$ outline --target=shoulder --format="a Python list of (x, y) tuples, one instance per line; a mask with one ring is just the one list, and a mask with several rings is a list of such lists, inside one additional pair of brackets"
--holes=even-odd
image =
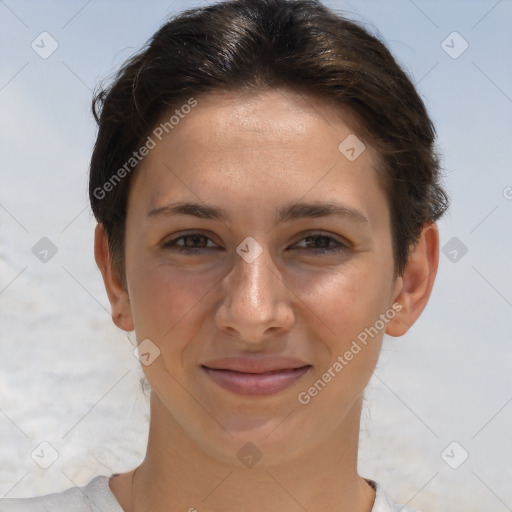
[(68, 489), (62, 492), (47, 494), (43, 496), (23, 498), (6, 498), (0, 499), (0, 512), (99, 512), (124, 512), (110, 490), (108, 483), (110, 477), (102, 475), (94, 477), (88, 484), (81, 487), (76, 486)]
[(394, 503), (393, 501), (379, 483), (372, 480), (367, 479), (371, 486), (375, 489), (376, 493), (375, 501), (373, 506), (371, 512), (420, 512), (415, 509), (399, 504)]

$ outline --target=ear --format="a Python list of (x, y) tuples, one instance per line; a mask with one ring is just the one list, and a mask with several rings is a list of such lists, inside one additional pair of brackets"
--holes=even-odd
[(130, 331), (134, 330), (134, 325), (130, 306), (128, 293), (123, 286), (121, 279), (112, 262), (109, 248), (107, 235), (102, 224), (100, 223), (96, 225), (95, 233), (94, 254), (96, 262), (101, 272), (110, 304), (112, 319), (116, 326), (125, 331)]
[(439, 257), (439, 233), (436, 223), (430, 222), (424, 226), (418, 239), (410, 249), (404, 273), (396, 279), (393, 295), (393, 303), (399, 303), (402, 307), (393, 319), (389, 321), (386, 327), (386, 333), (392, 336), (401, 336), (406, 333), (418, 318), (424, 309), (429, 299), (437, 272)]

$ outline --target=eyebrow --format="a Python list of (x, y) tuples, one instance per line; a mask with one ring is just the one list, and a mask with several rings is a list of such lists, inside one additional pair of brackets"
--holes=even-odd
[[(315, 218), (334, 215), (347, 218), (357, 223), (365, 223), (369, 220), (359, 211), (334, 202), (317, 201), (309, 203), (301, 202), (284, 205), (276, 209), (275, 218), (275, 223), (282, 223), (293, 220), (305, 218)], [(154, 218), (158, 216), (188, 215), (203, 219), (211, 219), (225, 222), (229, 220), (229, 214), (224, 210), (215, 206), (192, 202), (174, 202), (150, 210), (147, 214), (147, 218)]]

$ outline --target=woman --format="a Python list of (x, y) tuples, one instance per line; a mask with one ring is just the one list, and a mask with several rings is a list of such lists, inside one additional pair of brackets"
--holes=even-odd
[(447, 208), (448, 198), (439, 184), (439, 160), (434, 150), (435, 130), (412, 83), (378, 39), (314, 0), (234, 0), (184, 12), (163, 25), (145, 48), (122, 67), (112, 84), (95, 97), (93, 108), (99, 128), (90, 168), (90, 201), (96, 218), (95, 255), (110, 300), (114, 324), (126, 331), (135, 330), (140, 361), (151, 388), (149, 439), (145, 458), (139, 466), (124, 474), (98, 475), (86, 486), (40, 497), (1, 500), (1, 511), (217, 511), (321, 511), (384, 512), (413, 509), (396, 505), (377, 482), (360, 476), (357, 470), (358, 435), (364, 390), (378, 361), (383, 335), (402, 336), (420, 316), (430, 296), (438, 265), (438, 232), (435, 222)]

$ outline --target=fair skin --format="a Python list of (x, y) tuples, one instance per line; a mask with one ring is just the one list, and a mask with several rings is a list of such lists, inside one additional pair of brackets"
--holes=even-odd
[[(427, 224), (411, 250), (405, 274), (395, 276), (389, 206), (374, 169), (377, 157), (370, 146), (352, 162), (338, 151), (339, 144), (352, 132), (340, 112), (314, 98), (276, 89), (254, 94), (209, 94), (198, 98), (198, 104), (145, 158), (131, 182), (126, 223), (125, 255), (127, 290), (109, 261), (109, 247), (101, 224), (96, 228), (95, 255), (111, 303), (113, 320), (123, 331), (135, 330), (138, 343), (149, 338), (161, 354), (143, 369), (151, 385), (149, 438), (146, 455), (132, 482), (133, 470), (110, 479), (110, 488), (126, 512), (183, 510), (214, 511), (328, 512), (335, 511), (370, 512), (376, 496), (373, 488), (357, 473), (357, 452), (363, 393), (378, 360), (383, 335), (402, 336), (422, 313), (431, 292), (438, 263), (438, 232), (435, 223)], [(226, 389), (210, 379), (201, 364), (217, 358), (254, 358), (290, 356), (309, 364), (308, 371), (286, 388), (265, 396), (247, 396)], [(396, 304), (402, 308), (306, 406), (298, 401), (298, 394), (310, 388), (365, 329)], [(275, 210), (286, 205), (330, 200), (360, 214), (294, 218), (276, 223)], [(179, 200), (225, 209), (226, 220), (148, 212)], [(251, 263), (240, 256), (235, 249), (248, 237), (253, 237), (264, 251)], [(250, 441), (262, 456), (252, 467), (244, 466), (236, 453)], [(176, 243), (196, 247), (193, 254), (179, 253), (176, 246), (164, 247), (164, 243), (191, 231), (199, 234)], [(337, 247), (326, 235), (345, 244), (341, 250), (319, 254), (313, 247)]]

